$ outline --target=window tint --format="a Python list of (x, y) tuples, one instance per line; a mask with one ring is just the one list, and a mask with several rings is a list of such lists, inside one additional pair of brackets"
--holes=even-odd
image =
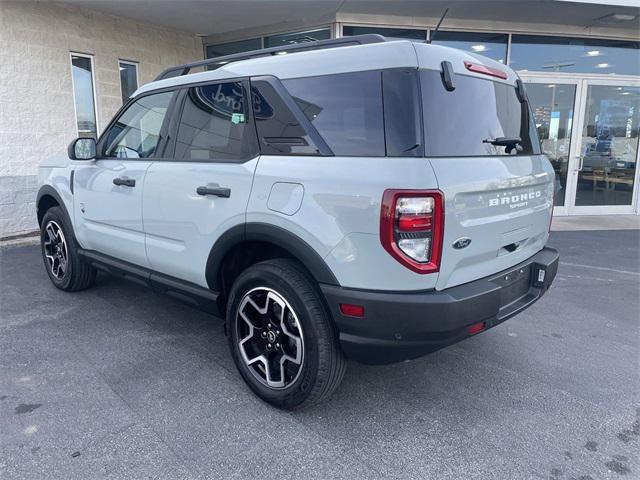
[(381, 27), (343, 26), (343, 36), (349, 36), (367, 34), (379, 34), (384, 36), (388, 39), (405, 39), (426, 42), (427, 34), (426, 30), (397, 28)]
[(417, 70), (395, 70), (386, 70), (382, 72), (383, 86), (384, 93), (383, 97), (384, 103), (384, 120), (387, 156), (423, 156), (421, 125), (420, 98)]
[(381, 72), (358, 72), (287, 80), (283, 82), (286, 87), (300, 108), (318, 131), (335, 155), (360, 156), (385, 156), (385, 151), (382, 100)]
[(267, 81), (252, 81), (251, 86), (254, 115), (262, 153), (270, 155), (292, 154), (299, 155), (315, 155), (320, 152), (314, 143), (280, 96)]
[(128, 107), (111, 127), (106, 137), (104, 152), (104, 156), (122, 158), (148, 158), (154, 156), (160, 139), (160, 132), (173, 92), (165, 92), (157, 94), (149, 95), (140, 98)]
[(501, 137), (512, 138), (520, 137), (521, 155), (540, 154), (539, 143), (528, 103), (520, 103), (514, 87), (506, 84), (464, 75), (455, 75), (454, 82), (456, 88), (453, 92), (446, 91), (438, 71), (421, 71), (422, 102), (425, 136), (425, 147), (427, 156), (472, 156), (505, 155), (510, 154), (505, 147), (485, 142)]
[(469, 32), (439, 31), (434, 33), (432, 30), (431, 35), (433, 39), (432, 43), (434, 44), (446, 46), (479, 54), (496, 60), (502, 63), (506, 63), (506, 59), (508, 39), (508, 34)]
[(256, 137), (249, 116), (246, 84), (242, 82), (229, 82), (188, 88), (176, 138), (175, 157), (179, 159), (192, 160), (241, 161), (254, 156), (257, 152)]
[(630, 41), (580, 38), (547, 37), (524, 35), (513, 35), (510, 58), (510, 64), (513, 69), (523, 71), (564, 72), (580, 72), (598, 74), (613, 74), (640, 75), (640, 41)]

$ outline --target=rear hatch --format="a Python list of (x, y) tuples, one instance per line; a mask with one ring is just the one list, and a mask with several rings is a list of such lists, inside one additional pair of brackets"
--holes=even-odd
[(553, 200), (554, 172), (548, 160), (541, 152), (530, 108), (525, 98), (515, 90), (513, 73), (511, 82), (473, 74), (458, 74), (453, 76), (454, 90), (445, 88), (442, 72), (431, 70), (420, 70), (425, 136), (425, 150), (445, 199), (444, 234), (440, 271), (436, 288), (440, 290), (488, 276), (507, 269), (527, 259), (543, 248), (547, 240)]

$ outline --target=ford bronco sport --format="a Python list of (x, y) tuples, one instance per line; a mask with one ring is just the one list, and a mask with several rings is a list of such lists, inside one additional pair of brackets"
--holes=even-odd
[(170, 69), (135, 93), (97, 140), (80, 137), (70, 144), (67, 156), (47, 159), (40, 166), (37, 203), (43, 260), (52, 283), (64, 291), (77, 291), (93, 285), (98, 270), (118, 275), (224, 316), (231, 353), (241, 376), (259, 397), (284, 409), (320, 402), (334, 391), (345, 373), (345, 358), (377, 364), (413, 359), (494, 327), (534, 303), (549, 288), (558, 268), (558, 252), (546, 246), (553, 207), (554, 172), (540, 146), (524, 86), (512, 69), (489, 59), (449, 48), (370, 35), (276, 48), (207, 60)]

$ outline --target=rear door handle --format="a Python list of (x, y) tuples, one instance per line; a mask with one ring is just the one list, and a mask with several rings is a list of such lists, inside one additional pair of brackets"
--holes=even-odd
[(199, 186), (196, 191), (198, 195), (204, 196), (211, 195), (220, 197), (225, 198), (229, 198), (230, 196), (231, 189), (225, 187), (203, 186)]
[(113, 184), (118, 186), (135, 187), (135, 179), (130, 179), (126, 177), (119, 177), (113, 179)]

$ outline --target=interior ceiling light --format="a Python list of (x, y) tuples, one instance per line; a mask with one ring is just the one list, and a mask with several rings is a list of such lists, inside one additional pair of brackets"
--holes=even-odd
[(602, 24), (616, 24), (633, 21), (637, 18), (637, 15), (629, 14), (617, 13), (613, 13), (596, 19), (595, 22)]
[(586, 54), (588, 56), (597, 56), (601, 55), (601, 52), (598, 50), (590, 50), (592, 51), (587, 51)]
[(476, 52), (482, 52), (487, 50), (486, 46), (484, 45), (475, 45), (471, 46), (471, 49)]
[(601, 63), (596, 65), (596, 68), (608, 68), (610, 65), (607, 63)]

